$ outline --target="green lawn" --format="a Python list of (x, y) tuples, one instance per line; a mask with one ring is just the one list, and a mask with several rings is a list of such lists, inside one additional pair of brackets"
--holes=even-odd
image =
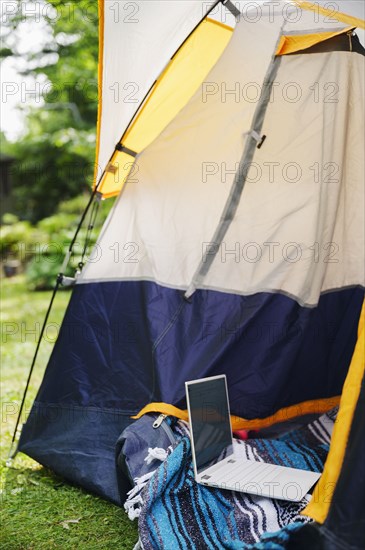
[[(60, 478), (20, 452), (10, 469), (5, 464), (20, 402), (36, 343), (36, 338), (50, 299), (50, 292), (28, 292), (22, 275), (11, 279), (1, 279), (1, 349), (1, 490), (1, 523), (0, 548), (8, 550), (33, 550), (54, 548), (79, 549), (132, 549), (137, 540), (137, 525), (129, 521), (123, 509), (117, 507), (66, 483)], [(42, 343), (27, 399), (25, 410), (29, 411), (39, 385), (70, 295), (68, 291), (60, 291), (57, 295), (46, 336)]]

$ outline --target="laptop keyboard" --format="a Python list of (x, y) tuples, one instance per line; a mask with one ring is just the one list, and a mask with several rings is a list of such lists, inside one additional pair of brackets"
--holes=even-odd
[[(251, 482), (260, 483), (269, 479), (269, 477), (271, 482), (275, 477), (281, 473), (281, 469), (278, 470), (278, 466), (261, 462), (249, 461), (242, 461), (230, 460), (222, 465), (222, 467), (216, 469), (209, 478), (213, 476), (215, 484), (232, 486), (238, 484), (243, 485)], [(204, 479), (205, 475), (201, 478)]]

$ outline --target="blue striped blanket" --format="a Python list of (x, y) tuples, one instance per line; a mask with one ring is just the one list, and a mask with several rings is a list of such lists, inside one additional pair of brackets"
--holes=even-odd
[[(300, 514), (310, 499), (309, 495), (298, 503), (205, 487), (195, 482), (192, 464), (190, 442), (187, 425), (180, 421), (176, 428), (180, 436), (179, 444), (169, 449), (167, 457), (160, 466), (131, 492), (130, 502), (125, 505), (131, 509), (131, 501), (137, 518), (140, 539), (137, 547), (147, 550), (158, 549), (174, 550), (179, 549), (195, 550), (208, 549), (280, 550), (285, 548), (291, 534), (310, 519)], [(315, 471), (322, 471), (328, 451), (333, 425), (337, 411), (333, 410), (306, 426), (275, 439), (255, 439), (235, 442), (235, 454), (246, 458)]]

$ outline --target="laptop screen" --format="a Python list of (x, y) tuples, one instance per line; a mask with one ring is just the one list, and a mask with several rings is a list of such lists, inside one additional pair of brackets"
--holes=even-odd
[(198, 473), (211, 465), (219, 459), (224, 451), (226, 450), (225, 456), (232, 454), (232, 439), (225, 378), (223, 375), (222, 377), (204, 380), (194, 383), (186, 383), (187, 397), (189, 401), (191, 434), (194, 444), (196, 465)]

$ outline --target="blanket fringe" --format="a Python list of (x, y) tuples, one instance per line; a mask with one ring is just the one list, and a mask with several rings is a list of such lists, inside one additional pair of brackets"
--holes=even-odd
[(166, 460), (168, 454), (166, 450), (165, 449), (156, 447), (157, 448), (149, 448), (148, 450), (148, 454), (145, 458), (144, 460), (148, 465), (152, 463), (155, 460), (163, 461)]
[[(130, 520), (133, 520), (139, 517), (143, 503), (143, 500), (141, 496), (141, 492), (156, 470), (134, 479), (135, 486), (127, 493), (128, 497), (124, 504), (124, 508)], [(149, 448), (148, 453), (144, 460), (149, 465), (155, 460), (163, 461), (168, 457), (168, 452), (164, 449), (156, 447), (157, 448)]]

